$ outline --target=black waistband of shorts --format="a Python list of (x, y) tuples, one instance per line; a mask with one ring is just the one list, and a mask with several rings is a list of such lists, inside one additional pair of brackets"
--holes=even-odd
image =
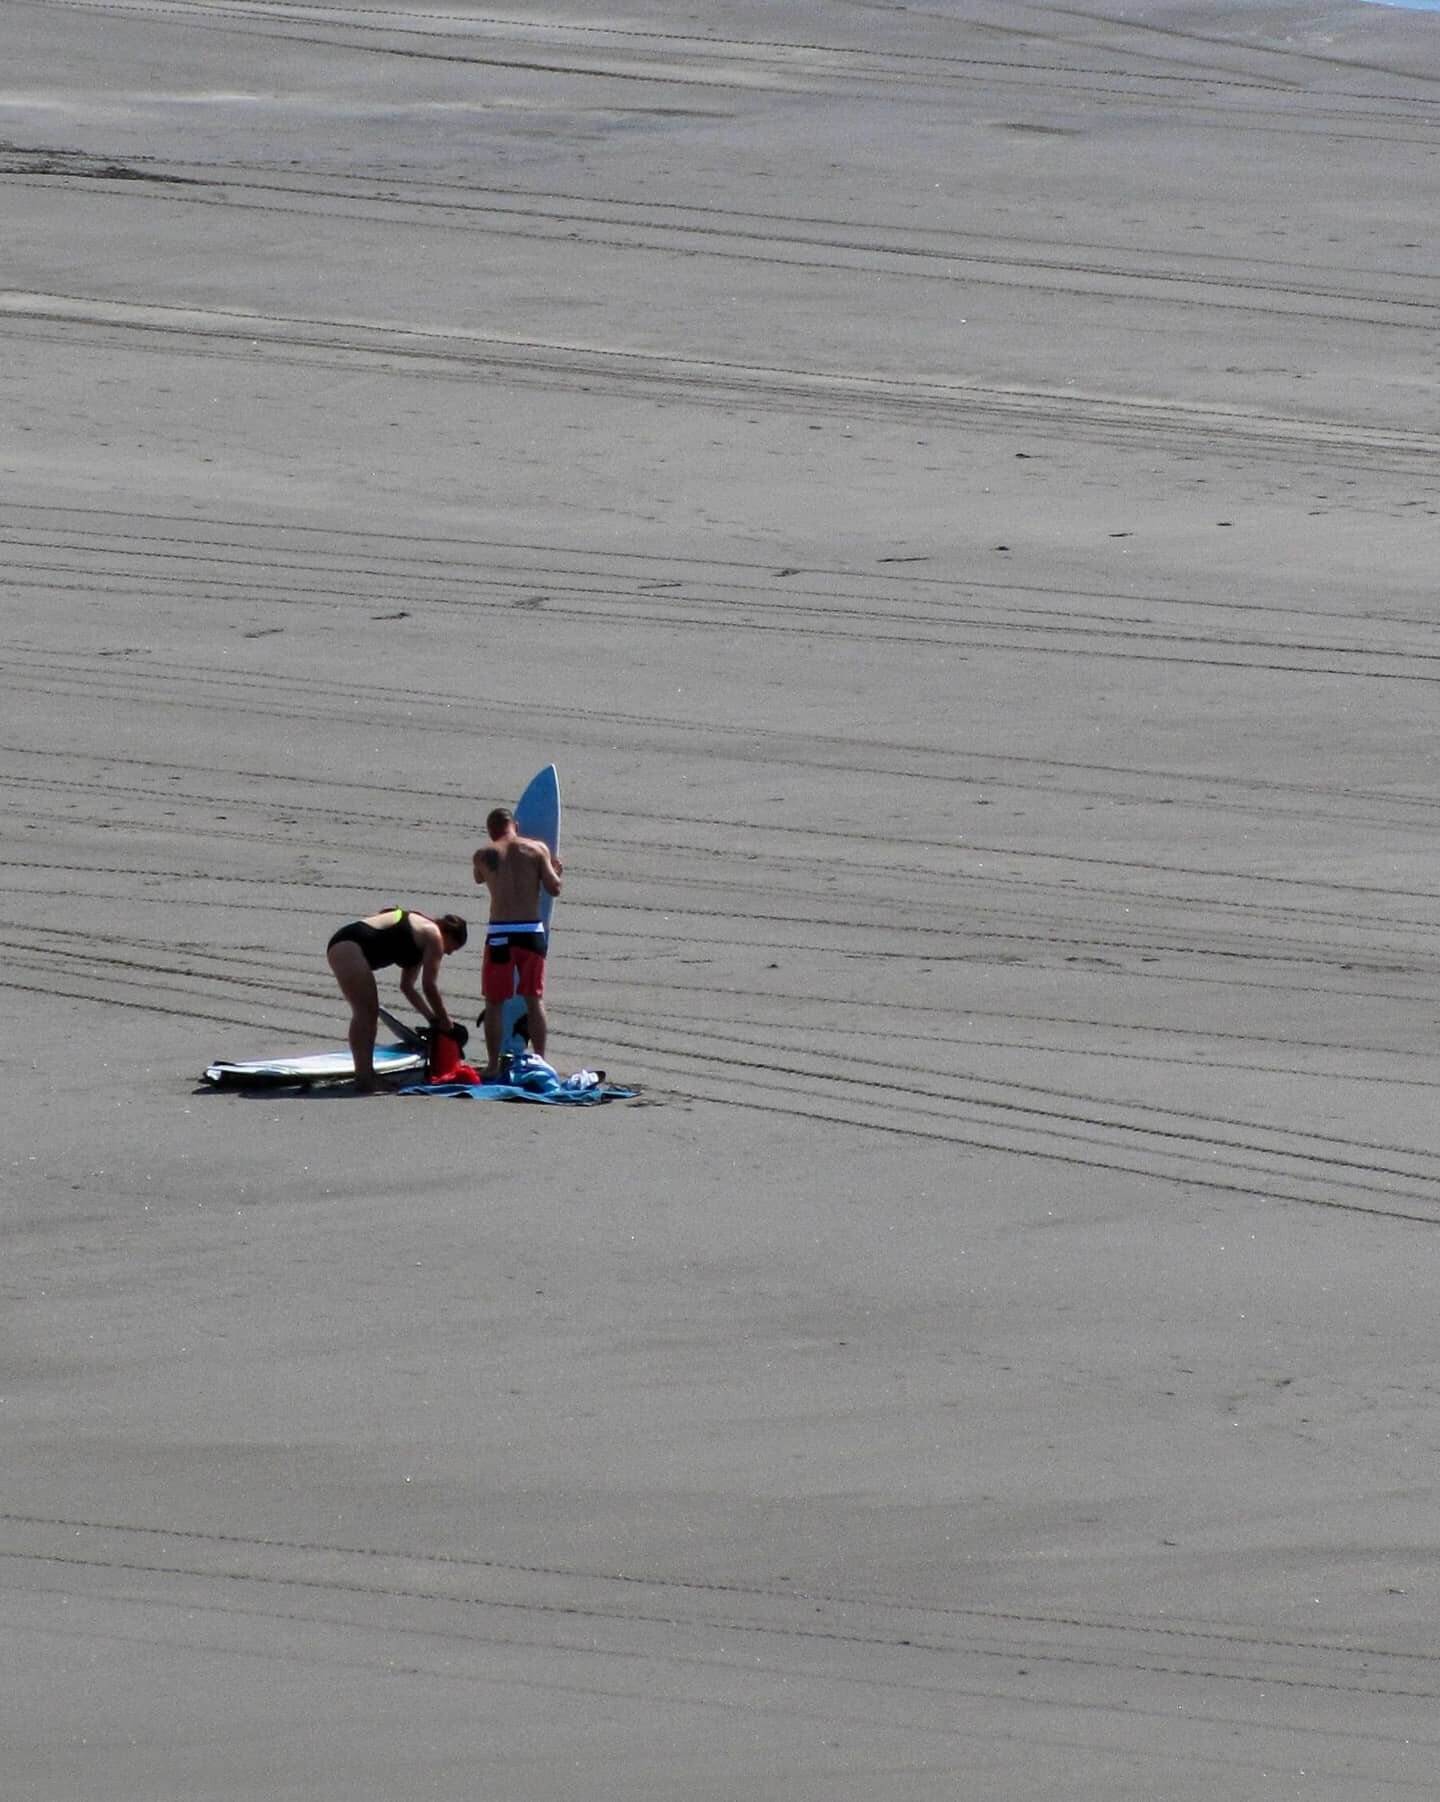
[(511, 949), (532, 951), (543, 955), (546, 949), (546, 935), (543, 929), (539, 930), (493, 925), (486, 929), (486, 948), (497, 949)]

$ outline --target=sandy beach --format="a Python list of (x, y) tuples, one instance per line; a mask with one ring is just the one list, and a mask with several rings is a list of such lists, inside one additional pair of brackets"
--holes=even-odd
[[(1389, 1802), (1435, 1796), (1440, 1692), (1437, 1039), (1440, 1035), (1436, 346), (1440, 19), (1364, 4), (870, 4), (812, 0), (586, 8), (11, 0), (0, 5), (0, 493), (4, 1310), (0, 1317), (0, 1791), (11, 1802)], [(487, 811), (553, 760), (564, 788), (566, 874), (549, 969), (552, 1061), (605, 1070), (639, 1098), (591, 1109), (201, 1090), (209, 1061), (340, 1046), (347, 1016), (323, 955), (337, 925), (390, 903), (484, 917), (469, 865)], [(479, 939), (443, 973), (456, 1015), (476, 1015)]]

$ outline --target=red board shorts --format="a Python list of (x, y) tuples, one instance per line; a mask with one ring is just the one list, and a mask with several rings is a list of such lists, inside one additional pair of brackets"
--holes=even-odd
[(488, 928), (482, 964), (482, 995), (487, 1002), (502, 1003), (515, 995), (540, 998), (544, 993), (545, 957), (544, 931), (527, 923), (522, 926), (509, 927), (493, 924)]

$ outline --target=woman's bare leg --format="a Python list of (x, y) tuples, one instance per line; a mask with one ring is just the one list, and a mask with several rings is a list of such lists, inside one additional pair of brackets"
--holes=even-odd
[(374, 1070), (374, 1049), (378, 1024), (378, 989), (374, 975), (358, 946), (351, 941), (342, 941), (328, 949), (328, 961), (343, 995), (351, 1006), (352, 1014), (348, 1036), (357, 1085), (365, 1093), (375, 1093), (380, 1089)]

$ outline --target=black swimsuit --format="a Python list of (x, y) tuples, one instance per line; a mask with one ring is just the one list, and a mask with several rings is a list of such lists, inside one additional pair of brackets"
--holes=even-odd
[(408, 968), (421, 963), (423, 954), (415, 938), (405, 910), (397, 907), (395, 920), (386, 927), (374, 927), (363, 921), (357, 921), (340, 929), (330, 939), (327, 949), (339, 943), (348, 942), (357, 944), (372, 971), (392, 965)]

